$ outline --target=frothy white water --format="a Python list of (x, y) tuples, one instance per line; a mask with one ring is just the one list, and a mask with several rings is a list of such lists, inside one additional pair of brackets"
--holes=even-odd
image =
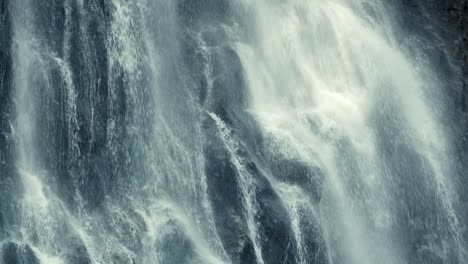
[[(152, 263), (156, 260), (160, 263), (165, 263), (164, 259), (159, 258), (165, 254), (171, 254), (164, 249), (165, 241), (169, 237), (175, 237), (186, 234), (188, 243), (193, 243), (194, 249), (196, 256), (192, 257), (192, 263), (225, 263), (225, 261), (212, 253), (210, 246), (205, 240), (203, 236), (195, 225), (190, 216), (175, 204), (169, 201), (160, 199), (159, 201), (154, 201), (151, 208), (145, 212), (141, 212), (148, 227), (145, 239), (147, 248), (145, 249), (143, 263)], [(187, 252), (180, 251), (180, 254), (186, 254)]]
[[(312, 259), (308, 259), (306, 254), (310, 245), (307, 245), (307, 241), (304, 241), (302, 233), (303, 233), (301, 226), (304, 219), (316, 220), (318, 217), (317, 213), (304, 192), (297, 186), (293, 186), (282, 183), (276, 183), (275, 181), (274, 186), (279, 196), (285, 205), (285, 206), (288, 211), (294, 237), (298, 250), (296, 258), (297, 263), (303, 264), (319, 262), (321, 260)], [(322, 244), (323, 250), (325, 250), (326, 246)]]
[[(47, 210), (48, 205), (48, 199), (46, 198), (45, 191), (44, 187), (38, 176), (26, 171), (21, 171), (22, 180), (24, 184), (24, 193), (25, 191), (24, 199), (26, 203), (31, 204), (31, 207), (34, 207), (40, 210)], [(47, 211), (43, 212), (47, 214)]]
[[(338, 262), (345, 260), (349, 263), (407, 263), (396, 232), (396, 213), (393, 209), (399, 198), (387, 183), (400, 181), (384, 170), (376, 137), (375, 112), (389, 104), (398, 106), (404, 119), (400, 132), (414, 144), (419, 154), (429, 161), (433, 173), (424, 176), (436, 178), (439, 199), (451, 224), (449, 228), (456, 238), (462, 234), (453, 206), (457, 198), (451, 187), (449, 153), (447, 149), (444, 132), (438, 123), (425, 96), (426, 89), (438, 89), (420, 77), (417, 72), (425, 65), (415, 65), (396, 44), (388, 17), (384, 12), (384, 7), (376, 1), (365, 3), (374, 8), (375, 17), (367, 15), (359, 1), (306, 1), (298, 0), (289, 2), (244, 1), (245, 10), (254, 10), (255, 26), (248, 41), (240, 40), (237, 46), (246, 74), (250, 90), (250, 110), (277, 151), (290, 158), (304, 160), (312, 165), (317, 163), (325, 171), (326, 177), (323, 198), (319, 206), (320, 218), (328, 220), (321, 225), (330, 236), (329, 244), (332, 258)], [(294, 215), (296, 208), (289, 203), (290, 215)], [(282, 193), (287, 193), (288, 187), (278, 187)], [(393, 113), (389, 113), (389, 118), (398, 118)]]
[[(63, 81), (64, 95), (67, 102), (65, 112), (65, 117), (68, 131), (71, 136), (67, 148), (75, 159), (79, 154), (76, 137), (77, 129), (76, 91), (74, 86), (70, 67), (66, 59), (59, 58), (48, 50), (34, 33), (35, 29), (32, 19), (35, 13), (29, 0), (13, 2), (10, 7), (16, 15), (14, 19), (15, 28), (14, 32), (13, 65), (15, 74), (13, 85), (16, 119), (12, 127), (17, 153), (16, 171), (22, 184), (22, 194), (18, 202), (17, 223), (20, 232), (11, 236), (20, 245), (24, 243), (31, 247), (35, 255), (41, 263), (61, 264), (66, 263), (62, 254), (70, 249), (62, 242), (67, 239), (63, 235), (73, 236), (82, 231), (58, 197), (53, 193), (46, 180), (49, 176), (48, 171), (44, 170), (42, 165), (44, 154), (47, 150), (37, 148), (42, 139), (38, 132), (38, 127), (45, 124), (48, 120), (40, 120), (41, 96), (49, 96), (53, 93), (50, 73), (52, 69), (58, 69), (59, 74)], [(65, 10), (68, 20), (70, 15), (69, 10)], [(65, 51), (68, 52), (68, 47), (64, 47)]]
[[(63, 7), (63, 27), (62, 46), (50, 52), (47, 32), (40, 31), (31, 0), (18, 0), (11, 5), (14, 15), (14, 97), (16, 121), (11, 128), (16, 144), (18, 177), (23, 188), (18, 213), (18, 232), (11, 240), (29, 244), (42, 263), (66, 263), (77, 256), (93, 263), (225, 263), (240, 257), (262, 264), (271, 261), (267, 239), (289, 239), (280, 247), (298, 263), (400, 264), (414, 262), (409, 255), (420, 250), (446, 264), (453, 251), (463, 260), (462, 224), (456, 211), (457, 195), (451, 179), (451, 155), (448, 137), (436, 116), (438, 110), (427, 97), (440, 87), (421, 76), (431, 75), (428, 66), (410, 57), (398, 43), (387, 8), (378, 0), (283, 1), (243, 0), (231, 4), (234, 17), (221, 26), (205, 6), (190, 5), (190, 1), (105, 1), (104, 7), (86, 6), (83, 1), (65, 0)], [(225, 194), (209, 192), (230, 189), (211, 179), (206, 164), (214, 171), (218, 165), (205, 160), (212, 136), (227, 156), (213, 162), (225, 162), (234, 173), (223, 175), (239, 185), (239, 212), (219, 217), (217, 199)], [(39, 112), (59, 109), (62, 113), (51, 118), (56, 123), (60, 143), (50, 151), (66, 156), (67, 175), (53, 175), (43, 167), (55, 169), (61, 165), (45, 159), (40, 147), (47, 128), (41, 117), (53, 114)], [(270, 156), (302, 165), (324, 177), (322, 184), (303, 168), (291, 172), (311, 179), (279, 178), (281, 164), (270, 164)], [(230, 119), (231, 111), (244, 114), (242, 100), (248, 100), (248, 111), (260, 126), (264, 141), (253, 147), (243, 134), (259, 136), (249, 120)], [(74, 213), (54, 193), (54, 185), (70, 187), (75, 193), (61, 196), (74, 199), (68, 202)], [(237, 224), (243, 241), (226, 241), (236, 236), (223, 234), (224, 223)], [(209, 25), (192, 25), (194, 30), (181, 27), (197, 15)], [(435, 209), (436, 221), (419, 211), (419, 207)], [(318, 194), (313, 194), (302, 184), (316, 184)], [(396, 156), (400, 155), (418, 164), (406, 164)], [(242, 88), (245, 76), (249, 92), (244, 96)], [(237, 55), (228, 48), (232, 44), (243, 65), (237, 65)], [(94, 20), (95, 11), (106, 18)], [(273, 189), (265, 199), (260, 192)], [(268, 199), (280, 199), (270, 205)], [(40, 102), (51, 104), (43, 108)]]

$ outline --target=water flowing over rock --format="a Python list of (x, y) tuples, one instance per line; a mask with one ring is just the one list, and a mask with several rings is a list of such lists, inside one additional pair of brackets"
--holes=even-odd
[(462, 264), (468, 261), (468, 186), (466, 91), (463, 33), (449, 13), (465, 24), (466, 2), (448, 4), (444, 1), (324, 0), (43, 0), (0, 0), (0, 264), (87, 264), (102, 263), (131, 264), (281, 264)]

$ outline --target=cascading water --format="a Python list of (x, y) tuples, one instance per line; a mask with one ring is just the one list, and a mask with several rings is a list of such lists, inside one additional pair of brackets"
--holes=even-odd
[[(402, 41), (401, 4), (375, 0), (297, 0), (277, 1), (255, 0), (146, 0), (136, 1), (114, 0), (0, 0), (0, 118), (0, 263), (168, 263), (284, 263), (409, 264), (464, 263), (468, 260), (465, 207), (461, 192), (455, 136), (444, 118), (448, 108), (444, 88), (449, 84), (427, 57), (427, 40), (438, 33), (412, 35), (412, 43)], [(455, 74), (457, 69), (450, 64), (446, 70)]]

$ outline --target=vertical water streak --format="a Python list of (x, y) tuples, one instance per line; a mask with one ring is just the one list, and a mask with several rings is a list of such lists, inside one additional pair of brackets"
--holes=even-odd
[(0, 210), (0, 264), (9, 257), (37, 259), (39, 263), (159, 263), (163, 264), (242, 263), (311, 263), (390, 264), (463, 263), (467, 256), (459, 189), (454, 177), (456, 158), (449, 133), (440, 119), (444, 117), (443, 87), (434, 66), (418, 56), (426, 51), (418, 43), (403, 45), (397, 37), (401, 30), (392, 13), (394, 4), (378, 0), (281, 1), (251, 0), (232, 1), (220, 0), (145, 0), (139, 1), (117, 0), (19, 0), (4, 2), (11, 16), (12, 46), (12, 115), (0, 116), (1, 137), (12, 141), (12, 177), (0, 177), (0, 183), (9, 182), (20, 199), (11, 205), (15, 212), (6, 219)]
[[(442, 213), (448, 224), (449, 239), (441, 243), (450, 243), (453, 238), (459, 248), (461, 228), (452, 204), (458, 199), (450, 185), (450, 170), (442, 168), (450, 163), (443, 130), (437, 126), (437, 121), (427, 102), (425, 89), (439, 89), (433, 86), (425, 84), (416, 70), (427, 66), (414, 64), (397, 45), (383, 8), (379, 3), (366, 2), (367, 11), (358, 4), (341, 1), (320, 2), (294, 1), (283, 3), (250, 2), (244, 1), (245, 9), (254, 10), (256, 27), (252, 31), (253, 38), (241, 40), (237, 50), (241, 56), (250, 87), (252, 113), (261, 124), (265, 134), (287, 158), (307, 160), (310, 164), (319, 164), (326, 173), (326, 182), (319, 212), (330, 223), (322, 226), (331, 235), (330, 250), (335, 261), (349, 260), (353, 263), (374, 263), (378, 260), (387, 263), (411, 262), (403, 249), (408, 241), (397, 230), (404, 210), (412, 210), (398, 204), (397, 188), (404, 188), (406, 193), (417, 190), (417, 185), (394, 186), (403, 179), (391, 171), (400, 169), (392, 167), (389, 172), (383, 168), (391, 165), (385, 160), (381, 160), (382, 145), (380, 137), (386, 136), (375, 130), (375, 113), (387, 111), (380, 108), (386, 104), (397, 106), (401, 112), (397, 114), (387, 113), (376, 118), (393, 118), (400, 114), (404, 117), (399, 125), (402, 133), (397, 140), (409, 140), (422, 160), (428, 160), (429, 166), (422, 165), (427, 175), (421, 175), (423, 181), (436, 182), (438, 200), (443, 206)], [(441, 252), (441, 257), (447, 262), (451, 254)], [(439, 254), (435, 245), (428, 254)], [(369, 11), (375, 12), (367, 17), (362, 16)], [(432, 221), (429, 216), (421, 215), (427, 221)], [(407, 177), (417, 177), (408, 171)], [(438, 226), (437, 232), (446, 227)], [(420, 200), (411, 202), (428, 203)], [(397, 146), (399, 142), (389, 142)]]

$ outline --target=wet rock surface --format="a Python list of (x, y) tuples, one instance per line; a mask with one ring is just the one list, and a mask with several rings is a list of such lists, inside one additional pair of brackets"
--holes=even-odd
[(3, 263), (8, 264), (39, 264), (39, 260), (38, 260), (30, 246), (26, 244), (21, 245), (13, 242), (5, 242), (2, 247), (2, 255)]

